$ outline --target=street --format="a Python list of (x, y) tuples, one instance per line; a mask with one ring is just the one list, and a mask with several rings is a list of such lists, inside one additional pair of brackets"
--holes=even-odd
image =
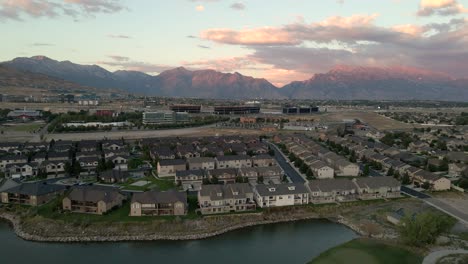
[(468, 214), (465, 213), (460, 211), (446, 203), (439, 200), (439, 199), (431, 197), (431, 196), (420, 192), (408, 187), (404, 186), (401, 187), (401, 192), (410, 196), (421, 199), (423, 201), (429, 205), (439, 210), (444, 212), (449, 215), (450, 215), (455, 218), (467, 225), (468, 225)]
[(286, 175), (290, 178), (293, 183), (305, 183), (305, 179), (291, 166), (278, 148), (273, 144), (268, 142), (269, 145), (271, 146), (275, 153), (275, 159), (276, 159), (278, 163), (284, 171)]

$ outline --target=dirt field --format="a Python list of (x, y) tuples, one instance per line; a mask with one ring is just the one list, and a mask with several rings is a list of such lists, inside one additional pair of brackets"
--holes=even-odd
[(437, 193), (431, 194), (439, 200), (449, 205), (462, 212), (468, 212), (468, 194), (452, 191), (451, 192), (447, 192)]
[(258, 130), (223, 129), (219, 129), (211, 127), (198, 127), (196, 128), (175, 129), (165, 130), (130, 131), (103, 132), (85, 133), (73, 133), (51, 134), (45, 135), (45, 140), (90, 140), (107, 138), (110, 139), (118, 139), (123, 137), (127, 139), (155, 138), (160, 137), (174, 137), (209, 136), (234, 135), (259, 135), (263, 133)]
[(358, 119), (362, 121), (379, 130), (411, 130), (414, 126), (410, 124), (403, 123), (380, 115), (372, 111), (350, 111), (346, 112), (341, 112), (325, 113), (319, 116), (322, 122), (340, 122), (344, 119)]

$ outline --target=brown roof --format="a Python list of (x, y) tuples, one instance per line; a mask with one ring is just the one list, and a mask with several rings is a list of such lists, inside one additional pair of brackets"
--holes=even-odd
[(174, 190), (162, 192), (153, 190), (153, 191), (144, 192), (140, 193), (134, 193), (131, 201), (132, 203), (136, 202), (144, 204), (165, 204), (172, 203), (181, 202), (187, 205), (187, 194), (184, 192), (179, 192)]
[(124, 199), (125, 197), (124, 195), (120, 194), (118, 190), (111, 188), (106, 188), (94, 186), (82, 186), (80, 187), (74, 187), (71, 191), (67, 196), (70, 200), (84, 202), (97, 202), (101, 201), (108, 202), (114, 201), (118, 199)]

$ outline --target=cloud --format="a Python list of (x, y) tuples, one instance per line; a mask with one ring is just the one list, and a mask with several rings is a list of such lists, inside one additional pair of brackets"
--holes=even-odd
[(36, 43), (32, 43), (31, 46), (39, 47), (44, 46), (53, 46), (55, 45), (50, 43), (46, 43), (34, 42)]
[(266, 27), (237, 30), (231, 29), (209, 29), (201, 32), (200, 37), (207, 40), (228, 45), (239, 45), (249, 52), (245, 57), (237, 58), (235, 62), (246, 61), (250, 64), (235, 63), (228, 61), (211, 61), (217, 68), (230, 70), (235, 67), (239, 70), (261, 66), (263, 70), (259, 69), (259, 76), (268, 77), (273, 83), (285, 83), (290, 75), (290, 81), (297, 80), (297, 76), (311, 76), (316, 73), (326, 72), (336, 65), (376, 66), (381, 67), (400, 65), (425, 68), (459, 77), (468, 77), (468, 19), (453, 19), (445, 23), (434, 23), (423, 25), (413, 25), (409, 24), (387, 27), (377, 26), (375, 22), (377, 15), (367, 16), (356, 15), (349, 17), (333, 17), (314, 23), (296, 22), (277, 27)]
[(124, 61), (128, 61), (131, 59), (128, 57), (116, 55), (109, 55), (108, 57), (116, 61), (122, 62)]
[(191, 35), (189, 35), (185, 37), (190, 38), (194, 39), (198, 38), (198, 37)]
[(26, 17), (36, 18), (45, 17), (52, 18), (60, 16), (67, 16), (75, 18), (78, 17), (89, 17), (99, 13), (115, 13), (120, 11), (126, 9), (119, 1), (103, 0), (2, 0), (0, 3), (0, 21), (12, 20), (21, 21)]
[(380, 38), (386, 35), (390, 36), (396, 34), (393, 31), (383, 30), (377, 28), (372, 25), (378, 14), (371, 15), (355, 15), (348, 17), (334, 16), (320, 22), (311, 24), (306, 24), (302, 22), (298, 22), (280, 27), (265, 27), (239, 30), (235, 30), (223, 28), (217, 29), (209, 29), (201, 32), (200, 38), (220, 43), (243, 45), (265, 45), (269, 46), (292, 45), (297, 45), (302, 43), (307, 40), (324, 43), (336, 40), (343, 42), (354, 42), (358, 40), (367, 40), (372, 41), (373, 38)]
[(217, 71), (228, 72), (232, 72), (236, 71), (240, 69), (246, 70), (247, 69), (257, 69), (255, 65), (258, 64), (250, 58), (246, 57), (232, 57), (230, 58), (224, 58), (208, 60), (190, 61), (184, 61), (180, 63), (184, 66), (195, 69), (212, 69)]
[(195, 8), (195, 10), (200, 12), (205, 10), (205, 7), (202, 5), (197, 5)]
[(144, 72), (150, 74), (156, 74), (176, 67), (169, 65), (156, 64), (139, 61), (132, 60), (131, 58), (125, 56), (113, 55), (107, 56), (112, 60), (99, 61), (95, 64), (101, 65), (110, 66), (121, 70), (136, 71)]
[(447, 16), (454, 15), (462, 13), (467, 13), (468, 11), (465, 7), (457, 2), (457, 0), (421, 0), (417, 14), (419, 16), (429, 16), (434, 15)]
[(126, 39), (131, 39), (132, 37), (127, 35), (113, 34), (108, 34), (110, 35), (106, 35), (110, 38)]
[(245, 4), (238, 2), (234, 3), (229, 7), (232, 9), (239, 11), (245, 10), (246, 8)]
[(211, 49), (211, 47), (203, 45), (198, 45), (199, 48), (206, 49)]

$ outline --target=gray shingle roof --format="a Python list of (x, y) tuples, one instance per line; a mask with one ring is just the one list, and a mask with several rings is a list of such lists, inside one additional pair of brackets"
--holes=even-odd
[(23, 183), (10, 189), (4, 190), (4, 192), (11, 193), (21, 194), (26, 195), (34, 195), (39, 196), (64, 190), (66, 189), (66, 187), (62, 185), (51, 184), (41, 181), (42, 182), (27, 183)]
[(200, 192), (200, 196), (208, 197), (212, 200), (235, 199), (243, 199), (247, 198), (247, 194), (253, 194), (252, 188), (249, 184), (245, 183), (235, 183), (237, 184), (217, 185), (202, 185)]
[(354, 183), (350, 180), (346, 179), (325, 179), (321, 180), (314, 180), (310, 181), (308, 185), (311, 191), (314, 192), (323, 192), (344, 191), (351, 191), (356, 189), (356, 187)]
[(118, 190), (111, 188), (105, 188), (94, 186), (81, 186), (77, 187), (74, 187), (71, 191), (67, 196), (70, 200), (84, 202), (98, 202), (100, 201), (109, 202), (124, 198), (124, 196), (118, 192)]
[(289, 183), (284, 183), (286, 184), (265, 185), (258, 185), (255, 187), (258, 193), (262, 196), (278, 195), (299, 194), (308, 193), (308, 191), (305, 185), (301, 184)]

